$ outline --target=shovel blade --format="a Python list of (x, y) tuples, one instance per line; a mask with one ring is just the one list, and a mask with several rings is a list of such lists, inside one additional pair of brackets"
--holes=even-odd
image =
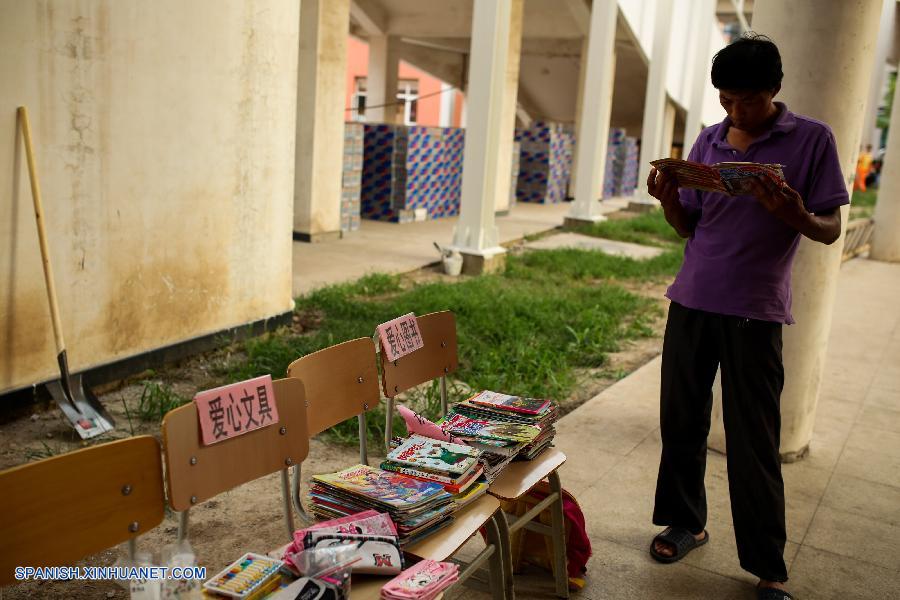
[(80, 374), (70, 375), (69, 384), (71, 395), (67, 393), (60, 381), (52, 381), (47, 384), (47, 388), (53, 399), (73, 426), (81, 439), (89, 439), (114, 429), (114, 421), (93, 393), (85, 389)]

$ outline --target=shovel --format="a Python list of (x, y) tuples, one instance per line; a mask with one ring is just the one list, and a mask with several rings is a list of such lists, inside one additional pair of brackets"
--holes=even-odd
[(82, 439), (88, 439), (112, 430), (114, 426), (113, 420), (93, 393), (88, 389), (84, 389), (81, 374), (69, 374), (66, 349), (59, 313), (45, 230), (38, 178), (27, 111), (26, 107), (19, 107), (17, 113), (22, 129), (24, 140), (44, 273), (48, 296), (60, 372), (60, 380), (47, 383), (47, 388), (55, 402), (72, 424)]

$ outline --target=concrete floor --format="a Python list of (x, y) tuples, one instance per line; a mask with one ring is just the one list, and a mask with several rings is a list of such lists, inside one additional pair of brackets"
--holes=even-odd
[[(810, 455), (804, 460), (783, 466), (786, 490), (788, 542), (785, 554), (789, 569), (789, 588), (797, 598), (900, 598), (900, 301), (900, 266), (858, 259), (846, 263), (841, 271), (828, 354)], [(674, 565), (659, 565), (648, 556), (649, 542), (657, 530), (650, 522), (660, 447), (658, 424), (659, 357), (562, 419), (556, 444), (570, 457), (562, 472), (563, 485), (575, 493), (586, 515), (595, 554), (589, 565), (588, 586), (577, 596), (593, 600), (649, 598), (753, 598), (754, 578), (739, 568), (731, 524), (725, 456), (710, 452), (707, 473), (710, 542)], [(528, 592), (520, 583), (518, 597), (548, 597)]]
[[(783, 467), (786, 489), (788, 540), (785, 555), (789, 570), (789, 588), (798, 599), (900, 599), (900, 301), (900, 266), (855, 258), (842, 267), (815, 430), (808, 458)], [(739, 567), (731, 524), (725, 456), (710, 452), (707, 470), (710, 542), (674, 565), (660, 565), (650, 558), (647, 549), (657, 529), (650, 522), (660, 447), (658, 424), (659, 357), (564, 417), (558, 429), (557, 446), (570, 457), (562, 472), (563, 485), (576, 495), (585, 513), (594, 550), (586, 588), (572, 597), (593, 600), (676, 598), (681, 599), (753, 599), (755, 579)], [(365, 273), (376, 262), (380, 271), (404, 272), (437, 260), (431, 241), (449, 242), (456, 219), (443, 220), (405, 225), (365, 222), (361, 231), (344, 240), (315, 244), (294, 243), (294, 290), (296, 295), (327, 283), (349, 280)], [(510, 216), (497, 218), (502, 241), (506, 242), (559, 226), (570, 205), (518, 205)], [(552, 582), (548, 576), (517, 577), (518, 598), (552, 598)], [(466, 587), (449, 597), (475, 600), (489, 596)], [(404, 236), (404, 244), (395, 244), (399, 233)]]
[[(458, 218), (454, 217), (414, 223), (402, 224), (363, 220), (359, 231), (349, 233), (345, 238), (315, 243), (293, 242), (293, 296), (299, 296), (324, 285), (353, 280), (376, 269), (381, 272), (402, 273), (417, 269), (440, 259), (433, 242), (445, 246), (451, 243)], [(519, 203), (505, 216), (497, 217), (497, 223), (501, 243), (507, 243), (560, 226), (571, 208), (571, 203), (545, 205)], [(601, 204), (601, 212), (611, 212), (627, 206), (627, 199), (608, 199)]]

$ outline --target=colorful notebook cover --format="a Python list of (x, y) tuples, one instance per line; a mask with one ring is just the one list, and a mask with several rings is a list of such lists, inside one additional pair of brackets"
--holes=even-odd
[(428, 469), (456, 476), (463, 475), (472, 468), (480, 456), (480, 452), (468, 446), (433, 439), (418, 435), (412, 435), (397, 448), (391, 451), (387, 456), (388, 461), (414, 468)]
[(532, 425), (497, 422), (470, 418), (457, 413), (452, 413), (437, 424), (443, 429), (451, 434), (511, 442), (530, 442), (541, 433), (541, 428)]
[(454, 501), (459, 509), (466, 506), (478, 498), (487, 493), (489, 485), (485, 482), (476, 482), (473, 486), (461, 493), (454, 495)]
[(432, 500), (436, 500), (447, 494), (439, 483), (424, 482), (398, 473), (390, 472), (360, 464), (338, 472), (313, 476), (313, 481), (342, 490), (350, 494), (359, 496), (398, 510), (410, 509)]
[(469, 402), (480, 405), (498, 409), (505, 410), (532, 415), (538, 415), (545, 411), (551, 405), (549, 400), (509, 395), (485, 390), (470, 398)]

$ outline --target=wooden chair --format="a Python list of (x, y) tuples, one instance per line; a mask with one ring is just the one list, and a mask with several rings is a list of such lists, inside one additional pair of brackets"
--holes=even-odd
[(166, 414), (162, 423), (169, 501), (171, 509), (181, 512), (177, 539), (182, 540), (187, 536), (189, 508), (226, 491), (274, 472), (281, 471), (285, 524), (289, 540), (295, 530), (291, 505), (288, 474), (290, 466), (302, 464), (309, 451), (304, 387), (299, 380), (289, 378), (273, 381), (273, 389), (280, 422), (207, 446), (202, 445), (197, 409), (193, 403), (175, 409)]
[[(310, 436), (355, 416), (359, 419), (360, 435), (360, 462), (367, 464), (367, 454), (365, 428), (365, 412), (380, 402), (375, 347), (372, 338), (360, 338), (327, 348), (295, 360), (288, 368), (288, 375), (302, 380), (307, 393)], [(405, 553), (421, 558), (428, 558), (439, 561), (446, 560), (458, 551), (464, 543), (484, 527), (488, 537), (487, 547), (460, 572), (460, 583), (468, 578), (482, 565), (490, 561), (490, 584), (494, 600), (500, 600), (505, 590), (503, 578), (506, 572), (502, 562), (499, 500), (492, 496), (486, 494), (454, 514), (453, 523), (419, 542), (405, 548)], [(371, 597), (376, 598), (384, 581), (368, 578), (359, 583), (354, 581), (352, 594), (354, 599)]]
[(0, 586), (14, 582), (14, 567), (19, 566), (53, 566), (66, 565), (127, 540), (130, 556), (134, 557), (137, 536), (161, 524), (164, 514), (164, 495), (159, 443), (152, 436), (138, 436), (94, 446), (5, 470), (0, 475), (0, 512), (3, 516), (0, 529)]
[[(548, 448), (533, 460), (510, 463), (490, 486), (489, 493), (501, 500), (518, 500), (542, 480), (547, 479), (552, 493), (517, 520), (508, 515), (498, 521), (504, 543), (504, 557), (506, 596), (511, 599), (514, 595), (510, 543), (510, 535), (523, 527), (549, 536), (553, 541), (555, 592), (558, 597), (568, 598), (568, 582), (561, 486), (558, 471), (566, 459), (566, 455), (554, 448)], [(447, 415), (447, 376), (458, 369), (458, 351), (455, 318), (450, 310), (418, 316), (418, 323), (424, 347), (397, 361), (387, 362), (381, 353), (383, 390), (388, 399), (388, 421), (392, 419), (393, 399), (400, 393), (413, 387), (441, 377), (442, 414)], [(534, 521), (537, 516), (550, 506), (552, 518), (550, 527)]]

